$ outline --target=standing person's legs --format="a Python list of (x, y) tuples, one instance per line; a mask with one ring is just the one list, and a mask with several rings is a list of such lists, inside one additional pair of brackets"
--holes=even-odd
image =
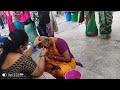
[(5, 24), (5, 18), (3, 14), (2, 17), (3, 24)]
[(110, 36), (112, 29), (111, 28), (113, 16), (111, 11), (101, 11), (99, 12), (99, 16), (100, 30), (99, 28), (100, 32), (100, 38), (105, 39), (109, 39), (110, 37)]
[(5, 24), (7, 24), (7, 16), (5, 14), (4, 17)]
[(80, 11), (79, 22), (81, 25), (84, 20), (84, 11)]
[(0, 26), (2, 22), (2, 18), (0, 16)]
[(39, 35), (42, 36), (44, 35), (42, 27), (39, 25), (38, 24), (37, 28)]
[(51, 23), (50, 23), (46, 25), (47, 29), (46, 29), (48, 33), (49, 38), (50, 37), (54, 37), (54, 31), (53, 31)]
[(96, 25), (95, 16), (95, 12), (93, 11), (85, 11), (85, 14), (86, 18), (85, 16), (86, 20), (86, 24), (85, 22), (86, 26), (86, 36), (91, 36), (89, 37), (96, 36), (98, 35), (98, 30)]
[(2, 16), (0, 16), (0, 23), (3, 30), (4, 28), (4, 24), (2, 18)]
[(37, 28), (40, 35), (43, 36), (48, 36), (48, 32), (46, 30), (46, 25), (39, 24)]
[(57, 18), (58, 16), (58, 11), (53, 11), (54, 14)]
[(43, 31), (45, 36), (48, 36), (47, 26), (45, 24)]
[(12, 26), (11, 25), (13, 21), (12, 18), (12, 16), (7, 16), (7, 22), (9, 30), (10, 33), (12, 30)]

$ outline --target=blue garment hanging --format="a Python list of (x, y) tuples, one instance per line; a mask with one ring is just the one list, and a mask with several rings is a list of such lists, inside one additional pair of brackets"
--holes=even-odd
[(20, 30), (24, 30), (23, 25), (22, 23), (17, 20), (14, 22), (15, 27)]

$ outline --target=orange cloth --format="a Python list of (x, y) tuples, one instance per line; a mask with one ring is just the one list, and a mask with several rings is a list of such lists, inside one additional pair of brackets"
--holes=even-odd
[[(46, 62), (54, 65), (55, 66), (59, 67), (61, 68), (55, 71), (55, 76), (62, 77), (64, 78), (64, 75), (68, 70), (75, 69), (76, 65), (76, 62), (74, 58), (71, 58), (73, 59), (69, 62), (62, 62), (55, 60), (47, 58), (46, 57)], [(54, 38), (52, 37), (50, 37), (50, 39), (52, 42), (53, 46), (51, 48), (52, 53), (56, 56), (62, 56), (59, 52), (56, 47)]]

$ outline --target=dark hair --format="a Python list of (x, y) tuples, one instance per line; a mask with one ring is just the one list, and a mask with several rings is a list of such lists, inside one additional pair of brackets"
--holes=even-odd
[(1, 55), (0, 56), (0, 69), (2, 65), (3, 64), (5, 59), (9, 52), (16, 52), (19, 48), (20, 46), (25, 44), (28, 40), (28, 37), (25, 31), (23, 30), (15, 30), (11, 32), (10, 33), (8, 37), (8, 38), (5, 39), (3, 46), (3, 51)]

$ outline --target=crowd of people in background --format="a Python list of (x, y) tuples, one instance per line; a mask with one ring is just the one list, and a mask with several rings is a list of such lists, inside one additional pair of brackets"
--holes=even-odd
[(86, 36), (93, 37), (94, 36), (98, 36), (98, 28), (100, 33), (100, 38), (103, 39), (109, 39), (112, 31), (112, 26), (113, 16), (113, 12), (111, 11), (100, 11), (98, 12), (99, 16), (99, 27), (97, 28), (96, 22), (95, 17), (96, 19), (95, 12), (96, 11), (82, 11), (80, 12), (79, 23), (81, 23), (85, 20), (86, 27), (86, 31), (85, 32)]
[(6, 23), (6, 19), (4, 11), (0, 11), (0, 24), (3, 30), (5, 28), (4, 25)]
[[(12, 32), (10, 31), (17, 29), (15, 28), (22, 30), (29, 27), (29, 29), (32, 27), (32, 29), (35, 29), (34, 32), (37, 31), (37, 32), (36, 36), (38, 34), (42, 36), (54, 36), (54, 32), (58, 31), (57, 22), (56, 24), (55, 16), (58, 16), (60, 12), (61, 11), (55, 11), (57, 12), (51, 11), (0, 11), (0, 24), (2, 29), (6, 28), (5, 27), (4, 24), (8, 24), (9, 31)], [(98, 29), (100, 33), (100, 38), (110, 38), (110, 35), (112, 31), (111, 27), (112, 23), (113, 15), (112, 16), (112, 11), (99, 11), (99, 30), (97, 27), (95, 19), (96, 15), (95, 17), (95, 11), (80, 11), (79, 19), (79, 23), (82, 23), (85, 19), (86, 25), (86, 30), (85, 32), (86, 36), (97, 36), (98, 34)], [(29, 22), (32, 21), (33, 23), (32, 25), (32, 23), (28, 25), (27, 21), (28, 22)], [(26, 19), (24, 18), (25, 16), (26, 18)], [(32, 26), (33, 24), (35, 26)], [(27, 22), (27, 26), (26, 24)], [(26, 30), (27, 32), (27, 29)]]
[[(23, 30), (28, 23), (32, 21), (34, 23), (35, 27), (36, 30), (39, 35), (44, 36), (54, 36), (54, 32), (58, 31), (57, 23), (55, 19), (55, 15), (53, 13), (55, 12), (49, 11), (0, 11), (0, 24), (3, 30), (5, 28), (4, 25), (5, 24), (7, 23), (8, 24), (9, 32), (11, 32), (13, 30), (18, 29)], [(31, 25), (32, 24), (28, 25), (31, 26)]]

